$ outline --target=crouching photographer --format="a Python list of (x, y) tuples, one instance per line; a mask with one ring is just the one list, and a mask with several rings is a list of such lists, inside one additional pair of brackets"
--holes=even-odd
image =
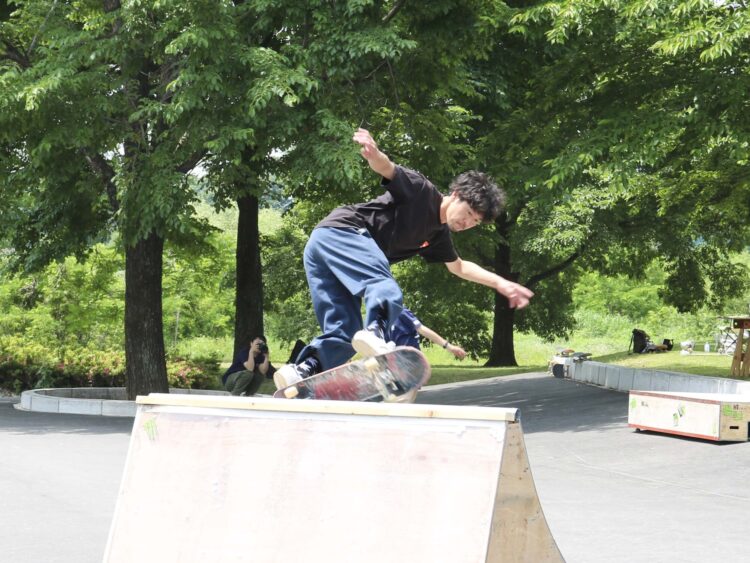
[(275, 369), (270, 362), (270, 352), (265, 337), (259, 336), (252, 339), (249, 346), (239, 351), (235, 357), (232, 364), (222, 377), (223, 387), (233, 395), (242, 395), (251, 396), (257, 392), (265, 378), (272, 378)]

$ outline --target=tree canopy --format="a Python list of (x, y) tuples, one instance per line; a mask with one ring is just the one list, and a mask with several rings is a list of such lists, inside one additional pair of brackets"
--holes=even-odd
[[(656, 257), (666, 265), (665, 299), (683, 311), (720, 301), (735, 292), (746, 270), (728, 257), (748, 244), (750, 130), (745, 98), (748, 84), (748, 10), (745, 3), (704, 0), (572, 0), (506, 3), (495, 0), (439, 0), (427, 3), (350, 0), (346, 2), (165, 0), (154, 2), (107, 0), (73, 3), (17, 1), (11, 14), (0, 12), (0, 184), (6, 203), (0, 210), (0, 239), (17, 269), (38, 270), (54, 260), (86, 255), (98, 243), (116, 239), (125, 252), (126, 292), (125, 335), (132, 394), (165, 388), (161, 287), (164, 242), (183, 249), (199, 248), (212, 229), (196, 212), (199, 174), (217, 209), (237, 204), (248, 224), (238, 232), (238, 266), (257, 264), (256, 275), (244, 284), (259, 289), (258, 199), (267, 189), (282, 190), (296, 202), (293, 218), (304, 233), (333, 207), (376, 195), (377, 185), (350, 140), (354, 127), (367, 126), (394, 161), (421, 170), (440, 187), (469, 167), (489, 171), (508, 191), (508, 208), (492, 227), (457, 237), (463, 255), (538, 292), (532, 306), (517, 314), (499, 296), (462, 287), (430, 269), (412, 265), (398, 270), (410, 303), (425, 308), (420, 316), (448, 335), (471, 332), (475, 352), (491, 343), (490, 364), (513, 364), (513, 329), (554, 337), (573, 328), (573, 285), (585, 271), (642, 276)], [(448, 292), (461, 292), (466, 306), (462, 318), (443, 314), (434, 303)], [(478, 328), (494, 299), (492, 336)], [(292, 298), (285, 287), (271, 290), (271, 300)], [(291, 272), (289, 256), (279, 256), (279, 272)], [(239, 297), (236, 308), (250, 307)], [(261, 303), (261, 292), (248, 297)]]
[[(695, 310), (710, 299), (715, 305), (736, 291), (746, 271), (729, 260), (730, 253), (748, 245), (748, 189), (744, 171), (746, 134), (742, 79), (736, 76), (746, 74), (747, 45), (737, 39), (725, 40), (722, 30), (739, 29), (747, 14), (745, 5), (708, 2), (602, 1), (536, 3), (519, 8), (501, 32), (491, 61), (506, 57), (505, 68), (489, 63), (478, 73), (495, 86), (472, 112), (485, 116), (478, 128), (479, 153), (488, 168), (505, 184), (510, 194), (508, 213), (498, 221), (500, 253), (512, 260), (504, 267), (538, 292), (534, 305), (516, 317), (518, 328), (552, 336), (572, 327), (571, 287), (581, 272), (593, 269), (608, 274), (625, 273), (638, 279), (655, 257), (663, 260), (669, 273), (663, 296), (682, 311)], [(700, 40), (687, 40), (695, 31)], [(512, 360), (500, 353), (499, 362)]]

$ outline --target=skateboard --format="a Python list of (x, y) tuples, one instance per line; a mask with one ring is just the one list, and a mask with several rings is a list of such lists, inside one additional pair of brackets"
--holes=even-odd
[(413, 402), (417, 390), (430, 379), (431, 371), (429, 364), (425, 357), (419, 350), (409, 347), (397, 347), (388, 352), (348, 363), (328, 370), (276, 391), (273, 397), (280, 398), (291, 398), (361, 401), (388, 402)]

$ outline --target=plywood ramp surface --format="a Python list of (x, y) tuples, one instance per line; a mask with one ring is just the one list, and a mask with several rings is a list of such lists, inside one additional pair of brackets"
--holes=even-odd
[(550, 534), (536, 494), (515, 409), (444, 407), (425, 405), (401, 405), (224, 398), (203, 400), (153, 396), (139, 400), (123, 481), (104, 559), (107, 563), (140, 561), (179, 562), (409, 562), (562, 561)]

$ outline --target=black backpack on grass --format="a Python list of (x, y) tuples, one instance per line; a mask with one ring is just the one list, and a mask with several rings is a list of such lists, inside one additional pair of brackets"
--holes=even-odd
[(650, 341), (650, 337), (645, 331), (638, 329), (633, 329), (632, 334), (629, 350), (632, 346), (633, 353), (643, 353), (648, 345)]

